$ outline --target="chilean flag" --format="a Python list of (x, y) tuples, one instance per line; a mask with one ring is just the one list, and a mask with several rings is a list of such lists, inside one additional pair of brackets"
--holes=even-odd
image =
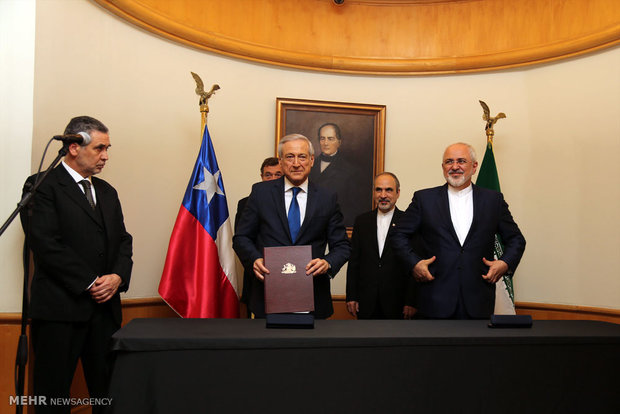
[(165, 264), (159, 286), (159, 293), (169, 306), (183, 318), (239, 318), (239, 305), (231, 227), (223, 182), (207, 127), (205, 125), (201, 148), (188, 185), (171, 235)]

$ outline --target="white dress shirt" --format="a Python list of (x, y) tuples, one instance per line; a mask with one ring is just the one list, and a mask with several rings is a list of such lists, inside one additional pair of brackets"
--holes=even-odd
[(79, 189), (84, 193), (86, 192), (85, 191), (83, 187), (79, 182), (85, 179), (92, 183), (91, 184), (90, 188), (95, 206), (97, 201), (95, 189), (90, 178), (90, 177), (85, 178), (80, 175), (82, 174), (80, 174), (74, 170), (62, 160), (62, 164), (65, 168), (67, 171), (75, 181), (78, 186)]
[(460, 244), (463, 245), (471, 226), (473, 219), (473, 188), (471, 184), (466, 188), (459, 191), (448, 186), (448, 195), (451, 219)]
[(377, 213), (377, 238), (379, 250), (379, 256), (381, 257), (385, 245), (385, 241), (388, 233), (394, 212), (395, 208), (387, 213), (383, 213), (378, 208)]

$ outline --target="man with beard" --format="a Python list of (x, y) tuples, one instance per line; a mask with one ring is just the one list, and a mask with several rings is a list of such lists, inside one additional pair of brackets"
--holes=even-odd
[[(486, 319), (493, 313), (495, 298), (495, 284), (508, 270), (515, 271), (524, 251), (525, 240), (513, 218), (501, 193), (473, 185), (471, 179), (478, 165), (474, 150), (469, 144), (457, 143), (446, 148), (442, 162), (443, 172), (447, 183), (443, 186), (417, 191), (404, 215), (392, 231), (391, 235), (394, 247), (398, 255), (408, 266), (418, 284), (418, 312), (422, 317), (437, 319)], [(493, 253), (495, 234), (499, 235), (506, 246), (502, 258), (494, 258)], [(410, 244), (412, 236), (417, 236), (421, 245), (414, 250)]]
[(387, 236), (389, 229), (399, 220), (403, 213), (396, 205), (400, 192), (400, 184), (396, 176), (388, 171), (375, 176), (373, 194), (377, 208), (358, 216), (355, 221), (352, 238), (352, 252), (347, 269), (346, 302), (348, 312), (359, 319), (411, 319), (415, 313), (414, 302), (415, 283), (407, 268), (398, 260)]

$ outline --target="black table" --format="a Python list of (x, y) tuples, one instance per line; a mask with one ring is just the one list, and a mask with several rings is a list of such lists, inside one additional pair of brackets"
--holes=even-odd
[(135, 319), (113, 336), (113, 347), (116, 357), (111, 386), (112, 412), (120, 413), (400, 413), (620, 413), (620, 325), (593, 321), (535, 321), (532, 329), (489, 329), (486, 321), (388, 321), (318, 320), (314, 330), (266, 329), (264, 320), (176, 319)]

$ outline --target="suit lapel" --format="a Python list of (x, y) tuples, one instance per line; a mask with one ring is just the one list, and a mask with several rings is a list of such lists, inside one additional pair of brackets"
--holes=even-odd
[(445, 184), (441, 187), (439, 187), (439, 195), (438, 199), (437, 208), (443, 222), (453, 238), (460, 245), (451, 217), (450, 210), (448, 194), (448, 186), (449, 185)]
[[(300, 240), (303, 234), (309, 226), (309, 224), (316, 211), (317, 205), (317, 189), (312, 183), (308, 182), (308, 192), (307, 196), (306, 205), (305, 216), (298, 235), (297, 240)], [(287, 227), (288, 225), (288, 219), (287, 221)]]
[(399, 218), (402, 213), (402, 211), (395, 207), (393, 216), (390, 222), (385, 241), (382, 255), (379, 257), (379, 250), (377, 234), (377, 221), (378, 209), (375, 210), (375, 214), (373, 215), (374, 223), (372, 227), (374, 230), (374, 237), (371, 238), (374, 240), (374, 247), (376, 254), (380, 259), (385, 257), (391, 250), (391, 244), (389, 240), (389, 236), (391, 228), (395, 225)]
[[(113, 216), (114, 207), (110, 199), (110, 195), (106, 187), (101, 185), (101, 180), (97, 179), (96, 177), (92, 177), (92, 182), (96, 192), (97, 198), (97, 205), (101, 210), (101, 221), (102, 219), (105, 228), (106, 221)], [(96, 217), (96, 210), (95, 215)]]
[(479, 188), (473, 184), (472, 185), (473, 209), (473, 216), (471, 225), (467, 235), (464, 242), (464, 245), (468, 243), (478, 224), (481, 219), (480, 215), (484, 210), (483, 205), (484, 201), (480, 194)]
[(273, 202), (276, 207), (276, 211), (280, 221), (286, 233), (291, 240), (290, 230), (289, 229), (284, 198), (284, 178), (280, 178), (280, 179), (272, 181), (271, 194)]
[(400, 217), (403, 212), (396, 207), (395, 208), (394, 213), (392, 219), (390, 223), (390, 227), (388, 230), (388, 234), (386, 237), (386, 241), (384, 246), (383, 255), (384, 257), (386, 253), (387, 252), (391, 251), (391, 244), (389, 241), (389, 237), (391, 229), (393, 228), (398, 221)]
[(366, 237), (370, 244), (376, 257), (380, 258), (379, 254), (379, 250), (377, 232), (377, 209), (375, 209), (371, 215), (367, 216), (370, 222), (368, 224), (366, 228), (368, 229), (369, 233)]
[[(76, 204), (94, 221), (101, 226), (101, 220), (97, 216), (95, 211), (90, 206), (84, 194), (79, 187), (79, 185), (73, 179), (64, 166), (61, 165), (57, 167), (59, 183), (66, 195)], [(99, 199), (99, 194), (97, 194), (97, 199)]]

